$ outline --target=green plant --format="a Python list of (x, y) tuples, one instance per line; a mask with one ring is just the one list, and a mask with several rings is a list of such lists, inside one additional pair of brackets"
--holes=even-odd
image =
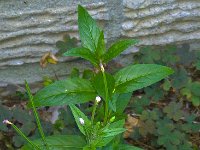
[[(96, 23), (88, 13), (82, 6), (78, 6), (78, 23), (80, 36), (82, 47), (74, 48), (64, 53), (64, 56), (74, 56), (81, 57), (91, 62), (95, 68), (96, 72), (93, 75), (86, 79), (78, 77), (57, 81), (51, 84), (38, 92), (33, 99), (27, 84), (26, 85), (31, 103), (28, 105), (34, 109), (37, 122), (42, 137), (43, 138), (35, 141), (30, 141), (25, 137), (29, 143), (22, 148), (24, 150), (33, 148), (38, 149), (78, 149), (90, 150), (101, 149), (131, 149), (136, 150), (140, 148), (128, 145), (125, 145), (118, 140), (116, 140), (118, 136), (126, 130), (123, 126), (125, 121), (124, 117), (122, 114), (128, 103), (132, 92), (155, 83), (163, 79), (173, 73), (172, 69), (164, 66), (152, 64), (143, 64), (131, 65), (120, 70), (113, 75), (107, 72), (104, 67), (108, 62), (132, 45), (137, 43), (137, 40), (121, 40), (115, 43), (106, 51), (103, 31), (98, 27)], [(35, 107), (48, 106), (57, 106), (60, 105), (68, 105), (71, 110), (77, 125), (82, 135), (57, 135), (46, 137), (43, 134)], [(75, 104), (82, 104), (90, 101), (93, 102), (91, 113), (91, 117), (89, 117), (82, 112), (80, 108)], [(23, 136), (16, 127), (17, 132)]]
[(72, 38), (67, 34), (66, 33), (63, 37), (63, 41), (60, 41), (60, 40), (56, 42), (56, 47), (57, 47), (59, 51), (58, 52), (59, 55), (61, 55), (68, 50), (73, 49), (71, 48), (77, 47), (78, 40), (76, 38)]
[[(134, 127), (134, 131), (130, 137), (134, 140), (138, 140), (156, 149), (163, 149), (171, 150), (175, 149), (180, 150), (186, 149), (189, 150), (198, 145), (199, 138), (198, 133), (200, 129), (199, 116), (199, 88), (200, 90), (199, 73), (198, 68), (196, 64), (199, 60), (199, 51), (189, 51), (188, 46), (180, 47), (179, 48), (174, 45), (168, 45), (164, 47), (145, 47), (143, 48), (133, 56), (136, 63), (155, 63), (165, 65), (171, 67), (175, 72), (170, 79), (166, 79), (149, 87), (147, 87), (142, 90), (137, 91), (130, 106), (132, 107), (132, 111), (139, 116), (140, 127)], [(193, 136), (196, 139), (192, 140)]]
[[(145, 93), (155, 101), (161, 99), (163, 99), (163, 96), (166, 95), (166, 92), (175, 91), (174, 95), (185, 101), (191, 102), (196, 107), (200, 106), (200, 97), (199, 95), (200, 81), (198, 80), (199, 72), (198, 66), (200, 55), (199, 51), (190, 51), (187, 46), (179, 48), (178, 48), (174, 45), (168, 45), (164, 47), (146, 47), (142, 48), (139, 52), (134, 55), (135, 63), (154, 63), (168, 66), (172, 68), (176, 71), (175, 72), (172, 76), (170, 80), (166, 79), (163, 84), (157, 84), (157, 86), (145, 88)], [(162, 91), (158, 86), (164, 87)], [(155, 97), (151, 97), (150, 95), (151, 94)]]
[(135, 132), (131, 135), (133, 139), (141, 140), (144, 137), (148, 139), (149, 137), (151, 140), (151, 145), (157, 149), (162, 149), (163, 147), (168, 150), (175, 149), (179, 150), (186, 149), (185, 146), (187, 146), (187, 150), (193, 149), (192, 144), (189, 140), (190, 136), (189, 135), (191, 134), (199, 131), (199, 123), (195, 122), (196, 116), (192, 114), (188, 114), (184, 113), (181, 109), (182, 104), (180, 103), (170, 102), (169, 105), (165, 106), (163, 112), (161, 109), (155, 108), (152, 110), (143, 110), (141, 115), (140, 118), (140, 126), (135, 129), (139, 132)]
[[(16, 105), (12, 106), (9, 106), (9, 107), (2, 104), (0, 104), (0, 120), (7, 119), (12, 122), (28, 137), (32, 140), (40, 138), (36, 124), (32, 113), (21, 105), (14, 104)], [(4, 143), (5, 148), (1, 147), (4, 149), (16, 149), (20, 147), (26, 143), (26, 141), (20, 136), (16, 134), (15, 133), (9, 126), (5, 126), (1, 121), (0, 123), (0, 134), (1, 136), (0, 141)], [(41, 121), (45, 134), (48, 135), (52, 134), (53, 130), (52, 131), (53, 128), (50, 122), (48, 122), (43, 120)]]

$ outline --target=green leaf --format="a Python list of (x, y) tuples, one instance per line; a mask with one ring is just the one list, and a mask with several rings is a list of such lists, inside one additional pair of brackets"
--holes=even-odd
[(199, 60), (194, 64), (197, 70), (200, 70), (200, 60)]
[(111, 102), (110, 100), (109, 102), (111, 103), (109, 103), (112, 110), (118, 114), (121, 115), (125, 109), (129, 102), (131, 98), (132, 94), (133, 93), (126, 93), (120, 94), (114, 93), (112, 96)]
[(73, 78), (75, 79), (71, 79), (58, 81), (44, 88), (37, 93), (36, 94), (34, 97), (35, 106), (55, 106), (71, 104), (76, 104), (88, 102), (90, 100), (95, 98), (96, 94), (91, 84), (88, 80), (77, 78)]
[(157, 143), (160, 145), (162, 145), (168, 149), (169, 149), (171, 145), (172, 147), (173, 145), (175, 146), (181, 144), (184, 139), (185, 141), (185, 137), (186, 138), (184, 133), (176, 129), (174, 125), (173, 121), (166, 117), (164, 119), (160, 120), (156, 123), (157, 125), (157, 133), (158, 138)]
[(85, 79), (90, 79), (94, 77), (94, 72), (91, 70), (87, 69), (83, 71), (82, 78)]
[(153, 109), (152, 111), (146, 111), (146, 110), (142, 112), (142, 114), (140, 118), (142, 120), (150, 120), (148, 119), (153, 120), (154, 120), (154, 121), (159, 119), (161, 111), (160, 113), (159, 109), (155, 109), (157, 108)]
[(187, 141), (185, 142), (184, 143), (179, 145), (178, 148), (180, 150), (194, 150), (192, 145), (193, 144)]
[(117, 93), (127, 93), (143, 88), (155, 83), (163, 79), (169, 75), (173, 73), (173, 70), (167, 67), (159, 65), (151, 64), (139, 64), (135, 65), (132, 65), (124, 68), (119, 71), (114, 75), (115, 81), (115, 88)]
[[(99, 96), (103, 97), (104, 101), (106, 96), (105, 92), (105, 88), (103, 76), (102, 72), (100, 72), (92, 79), (92, 83), (97, 92)], [(115, 82), (113, 76), (110, 74), (105, 72), (106, 77), (107, 81), (108, 89), (109, 98), (111, 99), (113, 90), (114, 90)]]
[(153, 134), (154, 134), (154, 133), (156, 130), (156, 126), (155, 121), (151, 120), (153, 119), (149, 119), (145, 121), (141, 121), (140, 124), (139, 132), (144, 138), (148, 133)]
[[(47, 86), (53, 83), (54, 81), (55, 83), (55, 80), (47, 76), (44, 76), (43, 79), (43, 86)], [(25, 96), (24, 95), (24, 97), (25, 97)], [(26, 99), (27, 99), (27, 98), (26, 97)]]
[(71, 56), (80, 57), (85, 59), (89, 61), (94, 65), (97, 66), (98, 62), (95, 56), (89, 49), (81, 47), (77, 48), (74, 48), (65, 52), (63, 55), (66, 56)]
[[(85, 114), (74, 105), (69, 105), (70, 108), (75, 119), (77, 125), (80, 131), (85, 135), (85, 133), (86, 135), (85, 130), (87, 130), (87, 129), (90, 125), (91, 124), (90, 121)], [(81, 124), (79, 119), (82, 118), (84, 121), (84, 125)]]
[(61, 55), (68, 50), (73, 48), (76, 47), (77, 47), (78, 40), (75, 38), (74, 37), (72, 38), (67, 34), (66, 33), (63, 37), (63, 41), (57, 41), (56, 43), (56, 47), (57, 47), (59, 51), (58, 52), (59, 55)]
[(155, 134), (156, 130), (156, 121), (158, 121), (160, 119), (161, 115), (161, 114), (160, 110), (155, 108), (156, 109), (154, 109), (151, 111), (146, 111), (146, 110), (142, 112), (142, 115), (140, 117), (140, 122), (141, 120), (140, 125), (139, 132), (142, 136), (146, 137), (145, 136), (150, 133), (151, 134)]
[(190, 86), (191, 92), (196, 96), (200, 96), (200, 82), (196, 82), (198, 81), (191, 83)]
[(200, 97), (194, 96), (192, 96), (191, 100), (193, 105), (197, 107), (200, 105)]
[(41, 122), (37, 111), (33, 100), (33, 96), (31, 92), (30, 88), (26, 80), (25, 81), (25, 87), (28, 94), (28, 95), (31, 105), (33, 109), (34, 115), (36, 120), (37, 126), (43, 142), (46, 148), (47, 149), (48, 149), (48, 145), (46, 141), (46, 139), (42, 126), (41, 127)]
[(6, 125), (5, 124), (4, 125), (2, 121), (6, 119), (11, 120), (12, 116), (13, 115), (9, 109), (9, 107), (3, 106), (0, 102), (0, 115), (1, 113), (0, 117), (0, 121), (1, 119), (0, 124), (0, 131), (8, 131), (8, 129)]
[(95, 52), (97, 50), (98, 42), (101, 30), (100, 32), (100, 30), (96, 23), (93, 19), (89, 14), (86, 9), (79, 5), (78, 8), (78, 24), (80, 37), (82, 44), (82, 46), (90, 50), (91, 51)]
[(161, 89), (159, 85), (160, 83), (156, 84), (155, 84), (151, 86), (147, 87), (144, 89), (145, 93), (146, 96), (153, 101), (157, 101), (157, 102), (164, 99), (164, 90)]
[[(102, 138), (102, 139), (97, 145), (97, 147), (101, 147), (106, 145), (110, 142), (112, 141), (115, 136), (109, 136), (111, 137), (106, 137)], [(125, 120), (121, 120), (117, 121), (113, 123), (112, 122), (108, 128), (109, 129), (118, 128), (122, 128), (125, 122)]]
[(119, 150), (144, 150), (140, 148), (135, 146), (125, 144), (121, 144), (119, 147)]
[(179, 69), (175, 71), (175, 72), (172, 76), (172, 80), (173, 78), (172, 83), (172, 87), (176, 89), (180, 89), (184, 87), (188, 84), (189, 77), (187, 72), (185, 68), (181, 67)]
[[(22, 145), (26, 144), (26, 140), (21, 136), (17, 135), (13, 137), (12, 141), (14, 145), (14, 146), (19, 147), (24, 146)], [(32, 146), (30, 147), (31, 149), (32, 150)]]
[(187, 99), (190, 99), (192, 95), (192, 94), (189, 88), (182, 88), (180, 91), (181, 95), (186, 96)]
[(160, 120), (156, 122), (157, 129), (157, 133), (160, 135), (166, 135), (171, 133), (175, 128), (174, 123), (173, 125), (173, 121), (166, 117), (162, 119), (160, 119)]
[(132, 107), (135, 113), (136, 112), (137, 114), (141, 114), (142, 112), (145, 108), (147, 106), (150, 104), (150, 98), (149, 100), (146, 96), (142, 96), (141, 98), (136, 97), (138, 98), (134, 98), (134, 103), (133, 101)]
[(97, 50), (96, 52), (98, 57), (101, 58), (101, 57), (105, 52), (106, 51), (104, 37), (104, 33), (105, 32), (101, 31), (98, 41)]
[(122, 40), (120, 41), (119, 41), (113, 44), (104, 55), (103, 58), (103, 62), (106, 63), (108, 62), (117, 56), (123, 51), (125, 50), (132, 45), (137, 43), (139, 41), (135, 40)]
[(124, 126), (125, 120), (123, 119), (121, 120), (119, 120), (110, 124), (109, 128), (120, 128)]
[(158, 137), (158, 144), (160, 145), (164, 145), (166, 148), (169, 143), (172, 145), (179, 145), (181, 142), (181, 140), (184, 135), (179, 131), (172, 131), (174, 132), (169, 132), (169, 133)]
[(109, 108), (111, 108), (115, 113), (116, 111), (116, 103), (119, 96), (119, 94), (116, 94), (112, 95), (112, 97), (110, 101), (109, 102)]
[(169, 91), (171, 87), (171, 82), (170, 81), (166, 79), (163, 84), (164, 85), (162, 85), (164, 90), (167, 91)]
[(116, 136), (115, 137), (110, 143), (109, 142), (106, 146), (102, 147), (96, 149), (98, 150), (118, 150), (119, 149), (119, 145), (120, 145), (122, 140), (122, 136), (120, 135)]
[(122, 114), (129, 102), (131, 98), (132, 94), (133, 93), (122, 93), (124, 94), (120, 94), (117, 99), (116, 102), (116, 111), (118, 114)]
[(174, 102), (170, 102), (169, 105), (165, 106), (163, 110), (163, 112), (167, 113), (167, 116), (172, 119), (176, 121), (180, 120), (184, 115), (183, 111), (181, 110), (182, 106), (182, 103), (177, 103), (173, 101)]
[(14, 117), (19, 122), (23, 124), (25, 124), (29, 122), (34, 120), (34, 116), (29, 114), (27, 110), (23, 110), (19, 107), (14, 107), (12, 110), (13, 119)]
[(160, 61), (162, 60), (162, 53), (166, 51), (162, 51), (161, 53), (160, 49), (157, 48), (152, 46), (144, 46), (146, 47), (142, 47), (139, 52), (138, 52), (134, 54), (134, 58), (135, 62), (144, 63), (159, 63), (160, 65)]
[(105, 134), (103, 137), (111, 137), (112, 135), (112, 137), (119, 134), (124, 132), (125, 131), (127, 130), (124, 128), (112, 128), (110, 129), (106, 129), (102, 132)]
[(75, 68), (73, 68), (70, 74), (70, 78), (79, 78), (79, 74), (80, 75), (79, 69)]
[[(50, 148), (50, 150), (82, 150), (85, 145), (86, 145), (86, 141), (81, 137), (76, 135), (53, 135), (55, 136), (50, 136), (46, 138), (48, 144)], [(34, 144), (38, 145), (38, 146), (42, 148), (40, 149), (45, 149), (45, 148), (41, 139), (39, 139), (34, 141), (33, 140)], [(32, 147), (28, 144), (24, 146), (20, 149), (23, 150), (31, 150)]]

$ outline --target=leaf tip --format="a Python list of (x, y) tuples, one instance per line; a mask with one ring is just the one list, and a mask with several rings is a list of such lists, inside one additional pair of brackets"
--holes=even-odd
[(170, 75), (174, 73), (174, 70), (173, 69), (168, 67), (169, 76)]
[(78, 7), (78, 13), (82, 12), (80, 11), (85, 11), (85, 8), (79, 4)]

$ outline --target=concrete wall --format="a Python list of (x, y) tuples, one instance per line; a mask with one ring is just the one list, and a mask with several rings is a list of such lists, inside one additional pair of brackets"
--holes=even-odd
[[(121, 37), (141, 39), (138, 46), (147, 45), (163, 45), (171, 43), (198, 43), (200, 40), (200, 0), (113, 0), (33, 0), (1, 0), (0, 3), (0, 87), (5, 87), (11, 84), (22, 84), (26, 78), (31, 83), (33, 83), (41, 81), (43, 76), (48, 75), (54, 75), (52, 68), (44, 69), (39, 68), (39, 62), (40, 58), (45, 52), (50, 51), (56, 52), (56, 48), (55, 45), (56, 41), (61, 40), (63, 35), (67, 33), (74, 37), (78, 38), (77, 17), (77, 4), (82, 4), (98, 22), (105, 31), (106, 37), (108, 44)], [(52, 66), (59, 76), (64, 76), (69, 73), (71, 68), (74, 66), (81, 68), (89, 66), (87, 63), (69, 58), (63, 60), (61, 57), (59, 65)], [(130, 48), (125, 54), (133, 52), (136, 48)]]

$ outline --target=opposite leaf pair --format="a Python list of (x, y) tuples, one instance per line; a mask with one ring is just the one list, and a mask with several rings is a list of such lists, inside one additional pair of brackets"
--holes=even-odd
[(100, 62), (101, 63), (107, 63), (115, 57), (119, 55), (119, 54), (130, 46), (137, 43), (139, 41), (135, 40), (122, 40), (113, 44), (106, 52), (106, 49), (104, 39), (104, 34), (102, 30), (98, 27), (96, 23), (88, 13), (83, 7), (79, 5), (78, 10), (78, 24), (81, 42), (82, 43), (82, 47), (78, 48), (74, 48), (64, 53), (64, 56), (75, 56), (83, 58), (91, 62), (95, 67), (99, 67)]

